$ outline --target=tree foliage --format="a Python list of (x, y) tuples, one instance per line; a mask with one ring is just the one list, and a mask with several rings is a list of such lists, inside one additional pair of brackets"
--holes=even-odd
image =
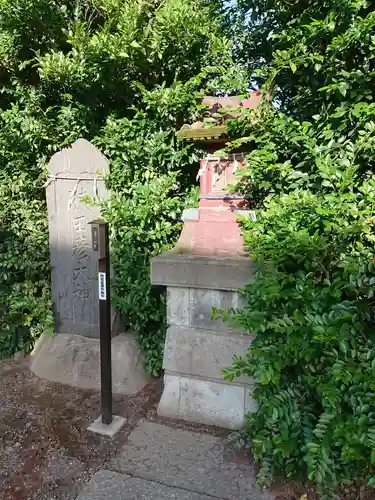
[(255, 394), (259, 409), (247, 418), (245, 437), (251, 440), (254, 456), (261, 462), (260, 480), (267, 484), (278, 474), (310, 480), (317, 487), (320, 498), (335, 496), (336, 488), (351, 484), (357, 487), (375, 484), (374, 463), (375, 404), (374, 389), (374, 225), (375, 110), (374, 103), (375, 18), (372, 3), (363, 0), (303, 1), (290, 2), (267, 0), (263, 2), (242, 1), (242, 11), (235, 12), (236, 30), (243, 34), (237, 48), (243, 61), (253, 68), (253, 76), (273, 97), (273, 107), (266, 103), (258, 111), (248, 111), (230, 125), (235, 142), (247, 143), (250, 151), (241, 187), (257, 215), (256, 221), (242, 220), (247, 250), (258, 265), (254, 279), (245, 289), (248, 306), (236, 315), (236, 320), (257, 336), (245, 356), (236, 358), (232, 367), (224, 372), (229, 379), (245, 373), (257, 382)]
[(115, 286), (116, 303), (128, 326), (134, 329), (145, 352), (148, 369), (155, 374), (160, 368), (165, 318), (162, 292), (150, 288), (149, 274), (149, 257), (174, 243), (179, 229), (179, 215), (185, 204), (190, 203), (192, 186), (195, 182), (196, 158), (193, 150), (175, 142), (174, 131), (195, 115), (200, 93), (237, 88), (244, 90), (245, 73), (232, 62), (232, 41), (223, 33), (220, 3), (204, 0), (42, 0), (0, 0), (0, 304), (0, 355), (6, 356), (19, 349), (29, 350), (40, 332), (52, 329), (46, 213), (44, 189), (47, 162), (53, 153), (82, 136), (98, 145), (111, 161), (110, 183), (112, 198), (107, 213), (113, 232), (113, 257), (117, 275)]

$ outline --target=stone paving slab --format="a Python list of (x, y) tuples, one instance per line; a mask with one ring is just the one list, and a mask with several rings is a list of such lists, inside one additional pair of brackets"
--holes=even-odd
[(195, 493), (189, 491), (171, 487), (159, 483), (106, 470), (101, 470), (95, 474), (88, 484), (77, 498), (77, 500), (170, 500), (212, 500), (212, 497)]
[(129, 437), (129, 442), (124, 447), (120, 455), (111, 461), (109, 468), (116, 471), (155, 481), (172, 487), (185, 489), (194, 492), (218, 498), (231, 500), (238, 498), (245, 500), (269, 500), (273, 497), (268, 493), (262, 491), (256, 483), (255, 473), (247, 459), (240, 458), (230, 451), (230, 446), (222, 438), (195, 432), (173, 428), (153, 422), (142, 421)]

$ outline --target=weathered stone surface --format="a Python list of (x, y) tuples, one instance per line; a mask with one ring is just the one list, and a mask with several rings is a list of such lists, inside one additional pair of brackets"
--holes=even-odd
[(245, 408), (245, 387), (233, 385), (229, 383), (225, 384), (196, 378), (190, 378), (178, 375), (166, 373), (164, 380), (164, 390), (158, 408), (158, 414), (165, 417), (181, 419), (188, 421), (210, 425), (214, 425), (230, 429), (238, 429), (242, 427), (244, 422)]
[(167, 287), (167, 316), (168, 324), (187, 327), (191, 326), (197, 328), (212, 330), (220, 330), (224, 331), (231, 330), (233, 326), (229, 322), (225, 323), (220, 319), (212, 319), (212, 314), (213, 308), (225, 310), (243, 308), (243, 298), (240, 293), (233, 291), (213, 290), (194, 288)]
[[(214, 497), (227, 500), (239, 499), (254, 500), (268, 500), (272, 497), (268, 493), (262, 492), (256, 484), (254, 471), (246, 457), (237, 455), (227, 442), (221, 438), (210, 435), (172, 428), (155, 423), (143, 422), (130, 435), (128, 444), (124, 446), (121, 455), (110, 463), (110, 467), (115, 470), (158, 482), (176, 488), (181, 488)], [(97, 497), (82, 497), (81, 500), (97, 500)], [(106, 498), (117, 499), (110, 495)], [(151, 495), (150, 499), (159, 498)], [(134, 496), (131, 498), (144, 498)]]
[[(213, 307), (222, 310), (238, 309), (244, 306), (242, 294), (228, 281), (222, 280), (222, 269), (250, 270), (249, 260), (209, 258), (166, 255), (156, 258), (156, 274), (161, 271), (160, 277), (167, 285), (167, 318), (169, 326), (165, 342), (163, 365), (165, 372), (165, 382), (164, 391), (158, 409), (159, 415), (235, 429), (241, 427), (244, 421), (245, 407), (245, 390), (247, 404), (251, 409), (252, 401), (252, 388), (248, 377), (242, 377), (231, 383), (223, 379), (221, 370), (232, 365), (233, 354), (243, 355), (253, 339), (250, 335), (245, 335), (245, 331), (219, 319), (212, 320)], [(168, 278), (166, 262), (172, 273)], [(205, 276), (199, 275), (202, 268), (207, 272)], [(169, 281), (171, 275), (175, 277)]]
[(190, 318), (191, 313), (190, 310), (190, 289), (186, 288), (173, 287), (167, 287), (167, 318), (168, 324), (188, 327), (191, 323)]
[(52, 157), (48, 166), (49, 177), (46, 192), (49, 222), (49, 237), (52, 272), (52, 292), (56, 322), (55, 333), (73, 333), (90, 337), (99, 337), (99, 318), (97, 268), (97, 253), (92, 250), (91, 241), (91, 231), (89, 222), (100, 215), (99, 207), (92, 207), (81, 201), (85, 195), (106, 198), (107, 194), (103, 177), (108, 171), (108, 161), (94, 146), (84, 139), (79, 139), (72, 146), (57, 153)]
[(203, 288), (214, 290), (237, 290), (241, 289), (251, 280), (252, 270), (252, 264), (249, 258), (241, 257), (232, 258), (228, 257), (216, 257), (174, 254), (173, 251), (153, 258), (151, 262), (151, 282), (155, 285), (160, 285), (176, 287), (197, 288)]
[(245, 389), (245, 413), (253, 413), (257, 411), (258, 407), (258, 406), (253, 396), (253, 389), (254, 388), (250, 387)]
[(212, 317), (213, 308), (227, 311), (238, 308), (238, 293), (233, 291), (190, 289), (190, 304), (191, 326), (201, 329), (218, 330), (228, 331), (233, 326), (229, 323), (225, 323), (220, 319), (213, 320)]
[(106, 470), (101, 470), (95, 474), (88, 484), (77, 498), (77, 500), (170, 500), (210, 500), (210, 497), (181, 489), (170, 487), (160, 483), (139, 478)]
[[(98, 339), (89, 338), (73, 334), (60, 334), (53, 336), (43, 336), (38, 342), (31, 356), (30, 367), (34, 374), (45, 379), (83, 389), (100, 389), (100, 344)], [(135, 394), (143, 388), (150, 380), (143, 367), (140, 351), (132, 335), (127, 334), (118, 336), (112, 339), (112, 374), (113, 392), (121, 394)]]
[[(167, 332), (164, 355), (163, 366), (167, 372), (172, 372), (211, 379), (216, 379), (223, 384), (222, 368), (231, 366), (233, 355), (243, 355), (247, 349), (252, 340), (252, 336), (229, 333), (221, 331), (217, 332), (174, 326), (170, 326)], [(247, 376), (239, 380), (248, 384), (249, 380)]]

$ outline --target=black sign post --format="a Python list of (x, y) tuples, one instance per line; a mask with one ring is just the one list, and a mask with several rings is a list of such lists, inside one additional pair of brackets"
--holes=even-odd
[(121, 428), (127, 422), (126, 418), (112, 414), (112, 357), (111, 346), (112, 342), (111, 327), (110, 281), (109, 231), (109, 227), (108, 223), (102, 220), (96, 220), (91, 222), (92, 236), (92, 247), (95, 252), (98, 252), (98, 276), (100, 339), (100, 362), (101, 384), (101, 416), (92, 423), (88, 428), (89, 431), (112, 438)]
[(112, 422), (112, 370), (111, 347), (111, 316), (110, 293), (110, 269), (109, 246), (109, 227), (107, 222), (101, 220), (91, 221), (92, 237), (92, 247), (94, 251), (98, 252), (98, 268), (99, 298), (100, 346), (101, 393), (102, 424), (110, 425)]

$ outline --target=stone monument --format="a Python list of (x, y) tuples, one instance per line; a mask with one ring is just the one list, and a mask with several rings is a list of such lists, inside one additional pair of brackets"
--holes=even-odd
[(211, 112), (217, 115), (218, 108), (222, 108), (222, 122), (208, 127), (201, 122), (183, 127), (177, 135), (183, 139), (197, 141), (208, 154), (201, 162), (198, 174), (200, 181), (200, 193), (199, 208), (185, 210), (183, 217), (184, 225), (180, 238), (174, 249), (153, 259), (151, 263), (151, 279), (153, 284), (167, 286), (167, 314), (168, 328), (164, 353), (163, 365), (165, 372), (164, 389), (158, 408), (159, 415), (234, 429), (243, 427), (245, 413), (254, 409), (253, 388), (248, 378), (244, 377), (231, 382), (225, 381), (221, 373), (222, 369), (231, 365), (233, 354), (244, 354), (252, 339), (246, 332), (234, 329), (219, 320), (212, 320), (212, 308), (228, 310), (241, 307), (240, 289), (251, 280), (252, 265), (249, 257), (245, 255), (242, 236), (237, 220), (239, 214), (247, 216), (252, 214), (245, 209), (244, 198), (237, 194), (229, 194), (229, 186), (235, 179), (243, 165), (246, 156), (244, 151), (237, 151), (221, 159), (213, 154), (227, 140), (225, 120), (236, 114), (234, 110), (239, 107), (256, 108), (261, 98), (259, 93), (253, 93), (248, 99), (207, 97), (203, 101), (211, 106)]
[[(84, 139), (79, 139), (72, 146), (57, 153), (51, 158), (48, 167), (48, 179), (46, 183), (46, 192), (49, 226), (49, 238), (52, 280), (52, 293), (55, 321), (55, 337), (42, 337), (33, 353), (31, 367), (36, 375), (55, 381), (84, 388), (98, 388), (100, 381), (99, 358), (99, 335), (98, 272), (97, 252), (92, 251), (90, 222), (100, 216), (100, 204), (88, 203), (88, 197), (94, 200), (107, 199), (108, 195), (104, 179), (109, 170), (108, 161), (97, 148)], [(149, 380), (143, 371), (139, 350), (130, 334), (117, 336), (113, 341), (113, 380), (114, 392), (135, 393)], [(112, 335), (120, 334), (120, 325), (115, 312), (113, 312)]]
[(92, 248), (90, 222), (100, 216), (100, 207), (90, 205), (82, 201), (83, 196), (107, 198), (104, 176), (109, 172), (108, 162), (101, 152), (84, 139), (79, 139), (71, 148), (67, 148), (55, 154), (49, 162), (46, 194), (48, 210), (50, 254), (52, 273), (52, 291), (57, 333), (70, 333), (99, 338), (99, 315), (97, 273), (97, 257)]

